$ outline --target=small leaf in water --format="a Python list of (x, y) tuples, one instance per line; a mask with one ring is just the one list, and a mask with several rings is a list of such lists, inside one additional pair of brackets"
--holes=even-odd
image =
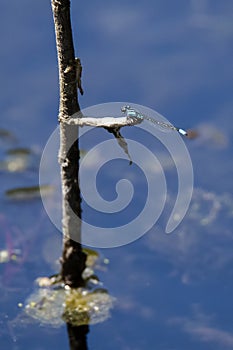
[(86, 264), (87, 267), (93, 267), (97, 261), (100, 257), (98, 252), (95, 250), (88, 248), (83, 248), (83, 252), (86, 253), (87, 257)]
[(19, 148), (15, 148), (9, 149), (6, 153), (9, 155), (18, 155), (16, 156), (28, 155), (32, 153), (30, 149), (29, 148), (17, 147)]
[(5, 129), (0, 128), (0, 139), (5, 140), (11, 141), (15, 141), (17, 140), (15, 136), (9, 131)]
[(43, 196), (53, 194), (55, 190), (55, 187), (51, 185), (43, 185), (41, 186), (21, 187), (12, 189), (5, 191), (6, 196), (9, 198), (16, 200), (26, 200), (30, 199), (39, 198), (42, 194)]

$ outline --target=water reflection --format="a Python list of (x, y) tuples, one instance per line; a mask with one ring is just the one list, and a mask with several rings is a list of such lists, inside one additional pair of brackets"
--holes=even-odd
[(207, 345), (209, 343), (222, 349), (232, 349), (233, 345), (233, 336), (232, 332), (221, 329), (221, 327), (215, 325), (215, 315), (209, 315), (203, 312), (199, 304), (192, 305), (191, 315), (187, 317), (174, 317), (169, 319), (167, 323), (171, 327), (179, 328), (183, 330), (183, 332), (189, 335), (195, 339), (200, 340)]
[(223, 271), (228, 265), (233, 263), (232, 248), (231, 243), (233, 239), (233, 234), (231, 228), (233, 217), (233, 198), (231, 194), (225, 193), (218, 195), (213, 192), (209, 192), (202, 189), (195, 189), (190, 207), (183, 221), (173, 234), (166, 236), (161, 227), (157, 227), (154, 232), (146, 237), (146, 244), (148, 248), (156, 253), (159, 259), (169, 262), (171, 267), (171, 275), (179, 275), (183, 283), (187, 284), (199, 281), (204, 278), (217, 271)]

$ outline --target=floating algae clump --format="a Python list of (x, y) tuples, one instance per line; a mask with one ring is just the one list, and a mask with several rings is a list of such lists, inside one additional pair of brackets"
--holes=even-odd
[(26, 314), (35, 320), (39, 321), (41, 324), (48, 325), (48, 324), (54, 327), (60, 327), (63, 323), (61, 316), (63, 312), (64, 308), (65, 296), (64, 290), (60, 289), (59, 290), (55, 290), (47, 288), (39, 288), (38, 290), (30, 295), (26, 301), (24, 310)]
[(67, 285), (64, 284), (59, 274), (49, 277), (41, 277), (37, 278), (36, 282), (38, 286), (37, 290), (31, 294), (25, 302), (24, 311), (26, 315), (29, 319), (38, 321), (43, 325), (49, 325), (53, 327), (59, 327), (65, 322), (76, 326), (100, 323), (110, 317), (110, 310), (113, 306), (115, 298), (109, 295), (108, 290), (101, 288), (102, 284), (94, 272), (95, 267), (102, 269), (99, 253), (94, 250), (85, 248), (85, 252), (87, 256), (86, 268), (83, 273), (83, 278), (85, 282), (85, 287), (81, 288), (71, 288)]
[(113, 305), (114, 298), (110, 296), (106, 290), (102, 289), (97, 289), (91, 292), (79, 288), (77, 289), (71, 289), (66, 298), (65, 309), (62, 317), (64, 321), (76, 326), (84, 325), (89, 324), (95, 324), (103, 321), (110, 317), (110, 313), (109, 312)]
[(87, 289), (81, 288), (73, 289), (66, 286), (62, 288), (56, 289), (44, 288), (40, 288), (27, 299), (24, 310), (27, 315), (38, 321), (42, 324), (46, 324), (55, 327), (60, 327), (65, 321), (76, 326), (99, 323), (107, 319), (110, 315), (110, 310), (113, 306), (114, 298), (109, 295), (106, 289), (97, 289), (93, 291), (88, 291)]

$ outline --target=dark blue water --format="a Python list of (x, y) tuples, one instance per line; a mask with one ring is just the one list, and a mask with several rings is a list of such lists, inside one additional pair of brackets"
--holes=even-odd
[[(233, 348), (232, 306), (233, 278), (233, 238), (232, 227), (233, 211), (232, 176), (233, 172), (232, 155), (233, 113), (232, 90), (232, 47), (233, 33), (232, 16), (233, 4), (229, 1), (179, 1), (172, 3), (147, 1), (135, 4), (129, 1), (93, 3), (87, 7), (86, 3), (73, 2), (72, 13), (75, 45), (84, 67), (83, 82), (85, 94), (80, 100), (82, 108), (105, 102), (128, 101), (147, 106), (159, 112), (176, 125), (197, 130), (200, 136), (194, 140), (184, 140), (192, 160), (195, 180), (193, 198), (188, 212), (183, 221), (170, 236), (164, 234), (165, 227), (176, 197), (177, 187), (177, 174), (162, 146), (152, 145), (153, 151), (157, 151), (165, 170), (169, 193), (163, 213), (154, 227), (141, 238), (126, 246), (98, 251), (110, 261), (106, 269), (96, 271), (111, 295), (117, 299), (109, 320), (90, 327), (88, 338), (89, 349), (133, 350), (152, 349), (166, 350), (195, 349), (212, 350)], [(1, 15), (2, 62), (1, 67), (1, 127), (12, 134), (1, 138), (1, 161), (7, 160), (7, 150), (17, 147), (28, 147), (33, 153), (22, 171), (1, 170), (0, 220), (1, 224), (0, 251), (17, 252), (16, 259), (0, 263), (0, 349), (69, 349), (65, 325), (57, 329), (34, 322), (28, 323), (21, 320), (18, 303), (23, 303), (35, 288), (34, 281), (38, 276), (48, 276), (58, 271), (61, 248), (61, 234), (51, 223), (39, 198), (21, 201), (7, 198), (4, 191), (21, 186), (33, 186), (38, 184), (39, 159), (44, 146), (57, 124), (58, 95), (57, 68), (52, 16), (49, 2), (40, 3), (24, 1), (19, 4), (8, 2), (3, 5)], [(115, 183), (126, 173), (135, 184), (136, 193), (132, 204), (118, 215), (98, 214), (83, 203), (84, 217), (105, 227), (123, 225), (126, 221), (138, 215), (147, 194), (147, 189), (140, 169), (134, 163), (130, 168), (127, 160), (107, 163), (98, 175), (97, 182), (101, 194), (107, 201), (116, 197)], [(107, 131), (100, 130), (88, 141), (114, 139)], [(122, 136), (143, 140), (142, 134), (124, 128)]]

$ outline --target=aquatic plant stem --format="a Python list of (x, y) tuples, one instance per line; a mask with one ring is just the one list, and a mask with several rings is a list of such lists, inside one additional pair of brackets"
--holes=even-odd
[[(86, 325), (78, 326), (74, 326), (70, 324), (67, 324), (67, 329), (69, 337), (70, 346), (70, 350), (75, 350), (79, 349), (82, 350), (86, 350), (88, 349), (87, 344), (87, 334), (89, 330), (88, 326)], [(81, 337), (80, 335), (81, 333)]]
[[(65, 283), (71, 287), (79, 287), (83, 285), (82, 273), (85, 267), (86, 255), (83, 253), (81, 243), (81, 201), (79, 184), (78, 180), (79, 162), (79, 148), (78, 137), (79, 127), (76, 125), (69, 125), (63, 121), (81, 110), (78, 102), (77, 89), (76, 66), (73, 42), (70, 14), (70, 0), (51, 0), (55, 29), (56, 43), (58, 59), (60, 96), (59, 112), (60, 130), (60, 141), (59, 160), (61, 171), (62, 192), (63, 202), (62, 206), (63, 250), (61, 261), (61, 276)], [(70, 140), (76, 140), (72, 144)]]

